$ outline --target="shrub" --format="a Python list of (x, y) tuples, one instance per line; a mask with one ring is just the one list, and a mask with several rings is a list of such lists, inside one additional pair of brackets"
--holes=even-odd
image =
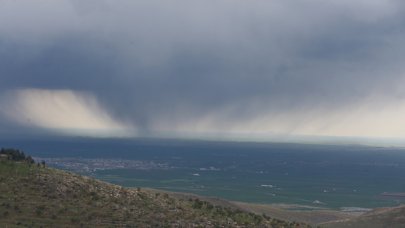
[(16, 149), (8, 148), (4, 148), (0, 149), (0, 154), (2, 155), (6, 155), (8, 160), (19, 161), (24, 161), (30, 164), (31, 164), (35, 163), (31, 156), (26, 156), (24, 152)]

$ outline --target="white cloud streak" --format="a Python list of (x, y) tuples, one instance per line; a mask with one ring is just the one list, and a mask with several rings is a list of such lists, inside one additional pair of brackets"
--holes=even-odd
[[(236, 112), (240, 111), (238, 107), (229, 107), (217, 110), (198, 118), (191, 117), (179, 119), (175, 121), (172, 119), (164, 119), (152, 126), (159, 132), (168, 132), (173, 131), (183, 135), (187, 133), (219, 135), (229, 133), (234, 136), (250, 137), (253, 139), (258, 136), (271, 139), (275, 136), (289, 135), (304, 136), (326, 136), (349, 137), (390, 138), (405, 138), (405, 121), (403, 117), (405, 114), (405, 98), (397, 98), (383, 99), (379, 96), (375, 97), (371, 97), (358, 103), (332, 109), (328, 109), (321, 106), (308, 107), (292, 110), (262, 111), (246, 118), (229, 118)], [(255, 110), (254, 105), (244, 108)]]
[(134, 132), (133, 127), (115, 120), (100, 106), (95, 98), (89, 94), (77, 92), (69, 90), (56, 90), (34, 89), (20, 89), (22, 90), (11, 91), (4, 95), (1, 101), (0, 112), (4, 114), (8, 119), (24, 126), (32, 126), (51, 130), (57, 132), (67, 134), (91, 136), (119, 136), (131, 136)]

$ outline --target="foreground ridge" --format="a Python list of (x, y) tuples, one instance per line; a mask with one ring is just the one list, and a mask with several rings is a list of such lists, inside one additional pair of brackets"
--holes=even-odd
[[(27, 157), (9, 149), (8, 156), (0, 156), (0, 227), (125, 227), (310, 227), (301, 223), (284, 221), (230, 207), (215, 204), (196, 197), (177, 197), (173, 194), (147, 189), (131, 189), (107, 183), (91, 178), (48, 167), (44, 163), (36, 164)], [(20, 159), (12, 159), (15, 154)]]

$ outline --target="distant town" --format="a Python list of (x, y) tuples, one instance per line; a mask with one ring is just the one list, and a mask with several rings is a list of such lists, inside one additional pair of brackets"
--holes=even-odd
[(100, 170), (123, 169), (148, 170), (154, 170), (158, 169), (163, 170), (172, 168), (166, 163), (159, 163), (152, 161), (133, 160), (117, 159), (95, 159), (73, 158), (50, 158), (34, 157), (34, 161), (41, 162), (43, 161), (49, 166), (55, 167), (71, 171), (88, 175)]

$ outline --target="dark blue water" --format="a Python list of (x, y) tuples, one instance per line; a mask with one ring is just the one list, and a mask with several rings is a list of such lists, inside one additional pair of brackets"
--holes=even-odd
[[(63, 139), (0, 142), (0, 146), (21, 148), (29, 154), (41, 157), (68, 157), (122, 159), (150, 161), (166, 163), (172, 168), (168, 170), (145, 170), (115, 169), (96, 172), (95, 177), (125, 186), (153, 187), (173, 191), (181, 191), (242, 201), (260, 203), (293, 203), (336, 208), (341, 207), (367, 207), (390, 206), (403, 202), (399, 199), (385, 199), (379, 196), (384, 192), (405, 192), (405, 150), (394, 148), (384, 148), (360, 146), (345, 146), (261, 143), (218, 142), (140, 139), (136, 140), (105, 140), (78, 138), (67, 138)], [(313, 201), (322, 203), (316, 205)]]

